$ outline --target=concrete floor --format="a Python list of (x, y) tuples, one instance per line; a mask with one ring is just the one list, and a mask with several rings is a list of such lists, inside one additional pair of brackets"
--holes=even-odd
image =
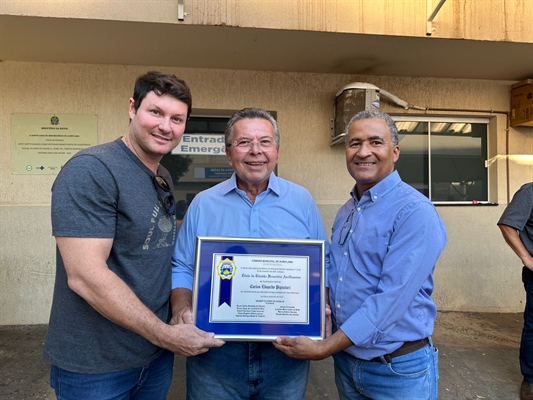
[[(446, 400), (456, 399), (467, 400), (487, 399), (492, 400), (504, 400), (519, 399), (518, 391), (521, 380), (518, 361), (518, 351), (522, 321), (522, 314), (464, 313), (441, 312), (438, 317), (434, 337), (434, 341), (439, 349), (439, 399)], [(33, 325), (29, 326), (0, 326), (0, 400), (56, 399), (48, 384), (48, 364), (41, 354), (41, 349), (46, 329), (46, 325)], [(338, 400), (334, 380), (332, 358), (317, 362), (312, 362), (306, 400), (330, 399)], [(175, 363), (175, 375), (168, 399), (175, 400), (184, 399), (184, 358), (177, 357)]]

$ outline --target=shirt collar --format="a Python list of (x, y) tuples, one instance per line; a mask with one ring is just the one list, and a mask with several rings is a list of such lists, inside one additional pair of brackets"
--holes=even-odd
[[(372, 187), (364, 192), (362, 196), (361, 201), (365, 196), (369, 196), (370, 200), (374, 202), (375, 201), (384, 196), (401, 182), (401, 179), (398, 172), (395, 170), (382, 180)], [(356, 187), (354, 186), (351, 191), (350, 194), (356, 204), (358, 203), (356, 192)]]
[[(222, 193), (225, 195), (229, 194), (232, 191), (238, 191), (237, 182), (237, 178), (234, 172), (230, 179), (224, 181), (220, 184), (222, 189)], [(280, 194), (280, 184), (279, 179), (273, 172), (270, 174), (268, 186), (266, 191), (268, 192), (271, 191), (279, 196)]]

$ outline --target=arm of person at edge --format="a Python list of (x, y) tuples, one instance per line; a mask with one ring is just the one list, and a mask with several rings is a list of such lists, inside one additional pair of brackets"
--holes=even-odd
[(529, 253), (523, 244), (519, 236), (518, 230), (508, 225), (502, 224), (498, 224), (499, 227), (505, 240), (510, 247), (515, 252), (522, 262), (524, 266), (533, 271), (533, 257)]
[(184, 356), (191, 356), (206, 352), (212, 347), (218, 347), (225, 343), (214, 338), (214, 334), (202, 331), (192, 325), (169, 325), (158, 318), (149, 308), (144, 305), (127, 284), (112, 271), (108, 267), (106, 262), (109, 256), (113, 243), (113, 239), (82, 238), (70, 237), (56, 237), (56, 241), (67, 272), (69, 287), (80, 296), (99, 313), (116, 324), (140, 335), (155, 345)]
[[(438, 246), (432, 246), (433, 242), (438, 243), (431, 235), (437, 230), (432, 222), (425, 223), (436, 219), (424, 218), (427, 214), (421, 210), (422, 215), (412, 211), (405, 214), (401, 222), (397, 227), (389, 245), (389, 250), (383, 262), (381, 281), (387, 280), (388, 284), (386, 292), (379, 286), (376, 294), (368, 297), (357, 311), (331, 336), (322, 341), (314, 341), (306, 337), (300, 336), (295, 338), (283, 337), (278, 337), (274, 346), (292, 358), (315, 360), (323, 359), (352, 345), (363, 347), (379, 340), (379, 336), (391, 329), (405, 313), (407, 309), (418, 293), (423, 284), (431, 274), (434, 266), (442, 250), (439, 242)], [(394, 270), (403, 270), (402, 276), (395, 279)], [(406, 281), (410, 281), (409, 290), (403, 289)], [(398, 255), (392, 248), (402, 250)], [(429, 207), (421, 203), (420, 207)], [(386, 316), (382, 315), (386, 309)]]

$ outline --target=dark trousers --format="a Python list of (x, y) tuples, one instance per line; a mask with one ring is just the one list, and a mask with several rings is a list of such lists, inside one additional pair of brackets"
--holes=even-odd
[(522, 279), (526, 293), (526, 304), (524, 314), (524, 325), (522, 333), (520, 349), (520, 362), (521, 372), (524, 377), (524, 380), (529, 383), (533, 383), (533, 271), (523, 266)]

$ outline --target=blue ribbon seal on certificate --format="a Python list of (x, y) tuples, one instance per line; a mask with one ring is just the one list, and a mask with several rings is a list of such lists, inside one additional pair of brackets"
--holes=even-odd
[(220, 261), (217, 267), (217, 274), (220, 278), (219, 306), (225, 303), (231, 307), (231, 295), (232, 279), (236, 274), (237, 267), (234, 261), (233, 256), (222, 256)]

